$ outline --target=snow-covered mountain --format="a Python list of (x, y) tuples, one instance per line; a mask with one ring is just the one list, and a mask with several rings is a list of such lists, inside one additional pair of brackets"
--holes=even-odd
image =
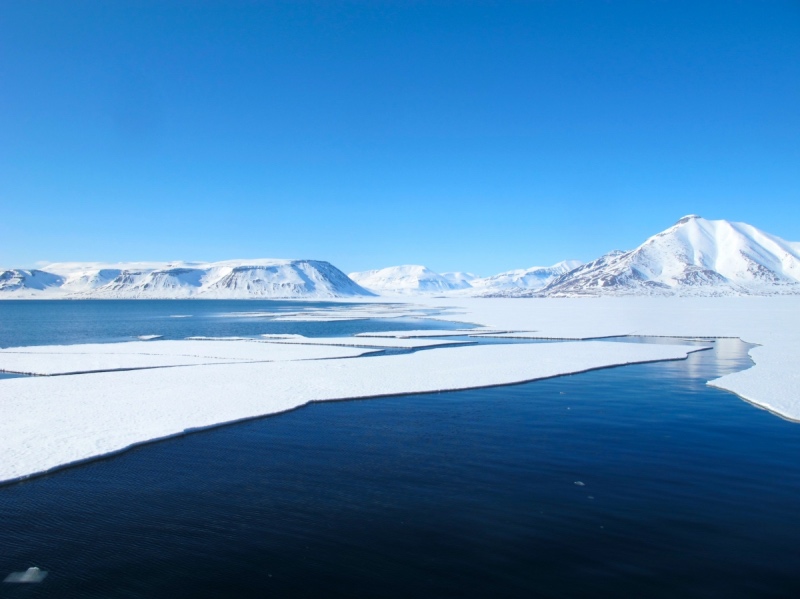
[(613, 251), (585, 265), (571, 259), (551, 266), (514, 270), (483, 278), (467, 272), (437, 273), (416, 264), (352, 273), (349, 277), (327, 262), (308, 260), (276, 260), (268, 259), (206, 263), (179, 262), (165, 263), (56, 263), (38, 270), (13, 269), (0, 272), (0, 298), (46, 297), (51, 298), (332, 298), (384, 294), (436, 294), (489, 297), (550, 297), (616, 295), (663, 295), (800, 294), (800, 243), (785, 241), (749, 225), (721, 220), (707, 220), (692, 214), (679, 220), (674, 226), (650, 238), (633, 251)]
[(381, 294), (413, 294), (444, 293), (449, 295), (468, 296), (513, 296), (531, 290), (538, 290), (544, 287), (554, 279), (580, 265), (580, 261), (568, 260), (549, 267), (535, 267), (510, 271), (484, 278), (468, 272), (448, 272), (439, 274), (423, 266), (415, 265), (396, 266), (382, 269), (351, 273), (350, 278), (367, 288)]
[(374, 270), (350, 273), (349, 277), (363, 287), (379, 293), (397, 293), (404, 294), (427, 293), (438, 293), (462, 289), (469, 286), (462, 281), (453, 281), (444, 276), (434, 272), (424, 266), (418, 265), (403, 265)]
[(524, 292), (542, 289), (558, 277), (580, 266), (582, 262), (575, 260), (567, 260), (548, 267), (533, 267), (526, 269), (519, 269), (508, 271), (484, 278), (475, 279), (469, 284), (478, 291), (480, 295), (505, 296), (514, 296)]
[(110, 264), (88, 263), (56, 263), (35, 271), (15, 270), (0, 272), (0, 298), (50, 297), (89, 298), (184, 298), (192, 297), (215, 298), (329, 298), (374, 295), (355, 283), (342, 272), (327, 262), (311, 260), (284, 260), (260, 259), (204, 263), (132, 263)]
[(454, 285), (461, 289), (471, 288), (473, 281), (480, 278), (478, 275), (467, 272), (445, 272), (441, 273), (441, 276)]
[(788, 242), (744, 223), (736, 223), (723, 220), (707, 220), (691, 214), (679, 220), (675, 225), (645, 241), (640, 247), (628, 252), (613, 252), (563, 275), (552, 282), (539, 293), (549, 297), (586, 295), (704, 295), (800, 293), (800, 243)]
[(41, 291), (60, 286), (63, 282), (63, 278), (54, 274), (40, 270), (13, 269), (0, 272), (0, 294), (14, 293), (28, 290)]

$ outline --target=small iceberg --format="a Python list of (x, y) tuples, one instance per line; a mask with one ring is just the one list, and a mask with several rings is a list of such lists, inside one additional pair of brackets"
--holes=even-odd
[(146, 341), (157, 339), (163, 337), (163, 335), (156, 335), (152, 334), (150, 335), (140, 335), (137, 337), (139, 340)]
[(26, 571), (20, 572), (14, 572), (8, 575), (3, 581), (7, 583), (38, 583), (44, 580), (48, 573), (47, 571), (44, 571), (37, 567), (29, 567)]

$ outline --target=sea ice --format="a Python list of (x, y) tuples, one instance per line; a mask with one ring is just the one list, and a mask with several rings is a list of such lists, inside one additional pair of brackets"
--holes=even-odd
[(26, 570), (19, 572), (14, 572), (8, 575), (3, 581), (7, 583), (40, 583), (48, 575), (48, 571), (44, 571), (37, 567), (31, 567)]
[[(392, 331), (356, 333), (356, 337), (380, 338), (395, 338), (404, 339), (413, 338), (436, 337), (465, 336), (470, 336), (479, 333), (495, 333), (495, 331), (483, 331), (482, 329), (470, 330), (464, 329), (446, 330), (425, 329), (421, 330)], [(505, 331), (497, 331), (497, 333), (501, 333)]]
[(158, 341), (68, 345), (62, 346), (37, 346), (0, 349), (0, 371), (44, 376), (122, 370), (257, 361), (283, 361), (354, 357), (370, 352), (366, 349), (304, 345), (300, 346), (283, 346), (254, 341), (201, 341), (164, 340)]
[[(20, 378), (0, 380), (0, 393), (3, 416), (0, 420), (0, 482), (7, 482), (119, 451), (142, 443), (234, 421), (290, 410), (310, 402), (463, 389), (510, 384), (628, 363), (684, 358), (690, 352), (699, 350), (696, 346), (631, 344), (593, 341), (540, 344), (465, 345), (405, 354), (378, 356), (367, 359), (339, 359), (225, 364), (85, 374), (65, 377)], [(254, 346), (287, 350), (358, 351), (346, 348), (250, 343)], [(201, 347), (208, 342), (189, 342)], [(220, 342), (227, 347), (236, 342)]]
[(734, 297), (632, 297), (511, 299), (467, 298), (459, 299), (415, 298), (416, 302), (432, 309), (441, 308), (451, 314), (453, 320), (480, 324), (489, 327), (536, 331), (538, 337), (564, 339), (583, 339), (630, 335), (687, 338), (737, 337), (747, 342), (764, 346), (750, 350), (755, 365), (751, 368), (713, 380), (713, 386), (731, 391), (753, 403), (791, 420), (800, 421), (800, 296), (759, 297), (755, 296)]
[(296, 336), (288, 338), (282, 338), (274, 336), (265, 336), (264, 342), (283, 344), (294, 344), (319, 345), (376, 348), (391, 348), (412, 349), (427, 348), (470, 343), (470, 341), (450, 340), (438, 340), (411, 338), (377, 337), (367, 336), (345, 337), (329, 337), (325, 338)]

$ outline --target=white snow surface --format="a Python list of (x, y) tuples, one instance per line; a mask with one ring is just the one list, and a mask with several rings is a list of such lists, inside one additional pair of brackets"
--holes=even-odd
[(800, 294), (800, 243), (789, 242), (764, 232), (750, 225), (722, 220), (707, 220), (694, 214), (681, 219), (673, 226), (651, 237), (633, 251), (612, 253), (563, 275), (549, 284), (541, 293), (548, 296), (605, 295), (667, 295)]
[(506, 295), (514, 295), (510, 292), (542, 289), (558, 277), (582, 265), (579, 260), (567, 260), (548, 267), (537, 266), (524, 269), (518, 269), (471, 281), (471, 286), (476, 289), (482, 290), (484, 294), (488, 293)]
[(516, 292), (541, 289), (561, 275), (581, 265), (579, 260), (567, 260), (548, 267), (539, 266), (509, 271), (487, 277), (480, 277), (471, 273), (457, 272), (437, 273), (424, 266), (414, 265), (397, 266), (374, 270), (350, 273), (350, 278), (365, 287), (381, 295), (440, 294), (459, 296), (485, 295), (490, 294), (512, 295)]
[(112, 264), (102, 263), (56, 263), (46, 266), (40, 271), (27, 271), (17, 270), (0, 272), (0, 298), (128, 298), (187, 298), (191, 297), (216, 298), (334, 298), (372, 295), (328, 262), (313, 260), (250, 259), (207, 263), (193, 262), (142, 263), (138, 262)]
[(751, 350), (750, 354), (755, 364), (752, 368), (714, 380), (711, 385), (736, 393), (752, 403), (793, 421), (800, 420), (800, 295), (760, 296), (751, 295), (719, 297), (658, 297), (541, 298), (528, 300), (497, 298), (425, 299), (424, 303), (431, 308), (440, 307), (449, 311), (451, 320), (481, 324), (487, 327), (535, 331), (541, 338), (582, 339), (626, 335), (661, 336), (681, 338), (737, 337), (747, 342), (764, 346)]
[(498, 331), (479, 329), (463, 329), (453, 330), (422, 329), (418, 330), (392, 331), (367, 332), (355, 334), (358, 338), (393, 338), (404, 339), (434, 337), (469, 336), (481, 333), (496, 333), (505, 331)]
[(349, 277), (360, 285), (378, 293), (386, 292), (399, 293), (439, 293), (469, 287), (469, 284), (462, 281), (454, 281), (421, 265), (402, 265), (367, 271), (350, 273)]
[(411, 349), (437, 347), (457, 344), (470, 343), (470, 341), (438, 340), (411, 338), (383, 338), (362, 336), (350, 337), (308, 337), (300, 336), (282, 337), (270, 335), (264, 335), (264, 341), (279, 344), (293, 344), (375, 348), (388, 348)]
[(114, 343), (68, 345), (58, 346), (35, 346), (0, 349), (0, 371), (45, 376), (106, 371), (259, 361), (284, 361), (355, 357), (369, 352), (365, 349), (338, 347), (326, 347), (322, 344), (278, 347), (265, 341), (245, 340), (163, 340)]
[(471, 287), (472, 281), (481, 278), (477, 275), (469, 272), (441, 272), (441, 276), (454, 285), (461, 289), (465, 289)]
[[(683, 358), (698, 347), (591, 342), (545, 344), (460, 346), (406, 354), (347, 359), (226, 364), (83, 374), (74, 376), (8, 379), (0, 381), (3, 416), (0, 420), (0, 481), (8, 482), (130, 448), (135, 445), (225, 423), (294, 409), (308, 402), (460, 389), (508, 384), (633, 362)], [(284, 350), (308, 347), (264, 344)]]

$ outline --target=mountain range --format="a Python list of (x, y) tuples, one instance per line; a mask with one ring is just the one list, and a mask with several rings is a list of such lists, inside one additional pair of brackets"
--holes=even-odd
[(437, 273), (421, 265), (406, 265), (353, 273), (348, 276), (328, 262), (313, 260), (282, 260), (268, 259), (199, 263), (192, 262), (103, 264), (97, 263), (55, 263), (38, 270), (13, 269), (0, 272), (0, 298), (271, 298), (334, 298), (426, 294), (489, 297), (567, 297), (620, 295), (755, 295), (800, 294), (800, 243), (789, 242), (744, 223), (705, 219), (691, 214), (631, 251), (614, 250), (586, 264), (569, 259), (551, 266), (514, 270), (483, 278), (468, 272)]
[(14, 269), (0, 273), (0, 297), (9, 297), (141, 299), (148, 298), (185, 298), (196, 297), (209, 299), (284, 298), (337, 298), (375, 295), (351, 280), (341, 271), (328, 262), (312, 260), (292, 260), (260, 259), (202, 263), (179, 262), (163, 263), (127, 263), (113, 264), (91, 263), (55, 263), (38, 270)]

